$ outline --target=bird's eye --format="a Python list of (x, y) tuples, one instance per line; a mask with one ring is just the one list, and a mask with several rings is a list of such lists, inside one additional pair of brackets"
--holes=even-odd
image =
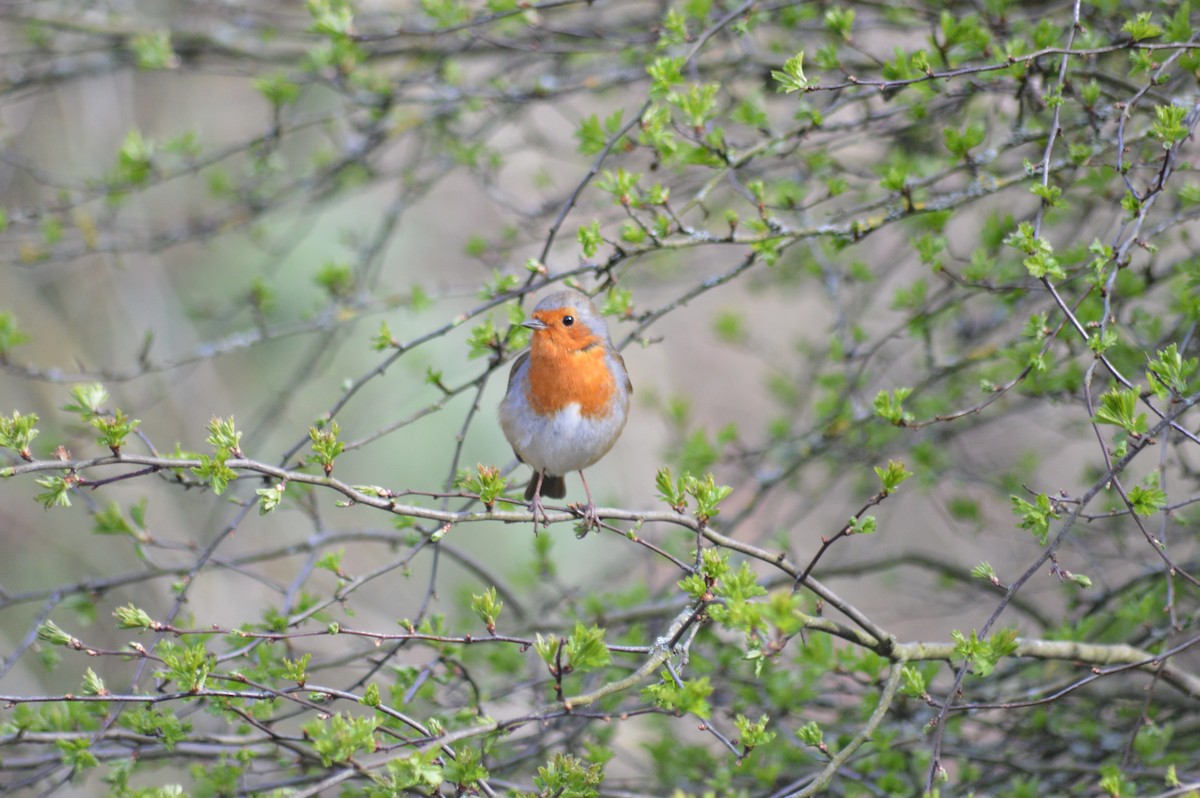
[(563, 327), (569, 327), (573, 325), (575, 321), (574, 317), (570, 315), (565, 315), (562, 320)]

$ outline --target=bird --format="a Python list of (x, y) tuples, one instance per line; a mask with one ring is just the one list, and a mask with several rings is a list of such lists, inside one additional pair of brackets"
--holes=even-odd
[(547, 526), (549, 521), (542, 504), (542, 497), (563, 498), (566, 494), (565, 474), (578, 470), (588, 501), (581, 511), (587, 530), (599, 525), (598, 514), (583, 472), (610, 451), (626, 426), (632, 387), (623, 358), (614, 348), (606, 323), (589, 297), (580, 291), (565, 288), (542, 297), (523, 326), (532, 330), (530, 348), (516, 359), (510, 372), (506, 393), (498, 408), (501, 428), (518, 459), (532, 467), (534, 472), (524, 494), (530, 505), (536, 534), (539, 513)]

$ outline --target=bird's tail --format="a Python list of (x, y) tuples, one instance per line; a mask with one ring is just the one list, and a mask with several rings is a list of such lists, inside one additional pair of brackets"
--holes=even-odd
[[(542, 480), (541, 495), (550, 498), (560, 499), (566, 496), (565, 477), (546, 474)], [(537, 489), (538, 481), (538, 475), (535, 471), (524, 493), (526, 501), (531, 501)]]

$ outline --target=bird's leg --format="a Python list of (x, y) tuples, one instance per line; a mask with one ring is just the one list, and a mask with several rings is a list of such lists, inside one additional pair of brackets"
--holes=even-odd
[(548, 528), (548, 517), (541, 501), (541, 491), (545, 472), (543, 468), (537, 471), (537, 485), (530, 504), (530, 508), (533, 516), (534, 531), (536, 536), (538, 529), (538, 519), (539, 513), (542, 517), (544, 528)]
[(587, 496), (587, 502), (585, 506), (574, 505), (581, 513), (586, 525), (585, 529), (599, 528), (600, 521), (597, 510), (582, 470), (578, 471)]

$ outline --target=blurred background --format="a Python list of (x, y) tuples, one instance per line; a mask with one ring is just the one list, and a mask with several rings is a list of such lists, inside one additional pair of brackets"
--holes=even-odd
[[(1080, 385), (1096, 359), (1071, 328), (1030, 368), (1063, 318), (1004, 237), (1035, 217), (1072, 271), (1067, 301), (1093, 329), (1111, 319), (1130, 348), (1110, 354), (1132, 376), (1169, 339), (1195, 349), (1177, 291), (1191, 251), (1189, 205), (1169, 195), (1131, 228), (1114, 150), (1116, 117), (1094, 109), (1130, 99), (1129, 85), (1104, 82), (1102, 98), (1055, 117), (1064, 138), (1051, 160), (1059, 184), (1082, 187), (1069, 206), (1044, 212), (1027, 179), (1042, 163), (1056, 61), (890, 95), (873, 89), (781, 94), (770, 73), (805, 48), (811, 75), (835, 85), (842, 73), (813, 59), (818, 48), (846, 42), (824, 5), (688, 3), (675, 37), (662, 3), (463, 4), (448, 2), (48, 2), (0, 7), (0, 330), (0, 413), (38, 414), (35, 458), (106, 454), (69, 404), (73, 385), (99, 383), (139, 426), (128, 453), (208, 452), (209, 419), (235, 418), (246, 458), (294, 469), (309, 452), (309, 427), (335, 417), (346, 445), (333, 474), (348, 484), (381, 486), (424, 508), (468, 508), (455, 479), (482, 464), (508, 469), (514, 487), (525, 481), (494, 417), (519, 341), (509, 331), (541, 294), (571, 280), (603, 304), (635, 385), (633, 414), (621, 441), (587, 476), (600, 506), (665, 510), (654, 484), (659, 468), (713, 474), (734, 489), (717, 522), (728, 535), (804, 563), (868, 504), (882, 531), (834, 544), (813, 572), (900, 639), (942, 639), (986, 621), (1002, 595), (969, 571), (986, 561), (1010, 582), (1044, 549), (1013, 515), (1010, 496), (1080, 495), (1106, 468)], [(438, 612), (470, 628), (469, 596), (500, 583), (522, 630), (612, 608), (617, 594), (650, 604), (676, 590), (679, 570), (614, 533), (575, 538), (563, 524), (535, 538), (530, 524), (457, 524), (436, 548), (425, 541), (438, 525), (351, 506), (294, 483), (278, 510), (260, 518), (255, 491), (268, 483), (246, 474), (221, 497), (162, 472), (71, 492), (71, 508), (42, 508), (32, 475), (0, 480), (0, 694), (73, 691), (80, 678), (36, 641), (36, 624), (50, 617), (97, 647), (125, 645), (109, 614), (129, 602), (179, 626), (234, 628), (322, 608), (316, 619), (385, 632)], [(1164, 567), (1143, 534), (1106, 510), (1123, 506), (1110, 492), (1085, 534), (1069, 536), (1059, 556), (1105, 592)], [(862, 5), (842, 65), (846, 74), (887, 72), (895, 48), (925, 44), (938, 10), (916, 3), (902, 14)], [(1072, 586), (1052, 576), (1029, 582), (1004, 619), (1021, 632), (1045, 631), (1078, 607)], [(1110, 305), (1085, 285), (1092, 240), (1123, 246), (1138, 233), (1158, 249), (1128, 246)], [(1163, 439), (1162, 454), (1139, 459), (1126, 478), (1194, 490), (1191, 460)], [(1148, 109), (1123, 129), (1132, 176), (1145, 187), (1162, 167)], [(1154, 528), (1180, 563), (1195, 557), (1194, 515), (1183, 500), (1178, 514)], [(113, 687), (152, 682), (131, 663), (111, 657), (88, 663)], [(876, 467), (900, 459), (916, 476), (878, 506)], [(686, 560), (696, 541), (688, 532), (649, 525), (638, 534)], [(889, 424), (877, 396), (912, 387), (905, 424)], [(656, 55), (679, 59), (670, 95), (653, 80)], [(347, 650), (342, 640), (296, 644), (333, 664)], [(993, 51), (942, 37), (948, 61)], [(1029, 8), (1006, 24), (1011, 32), (1035, 30), (1039, 12)], [(428, 650), (396, 651), (392, 662), (428, 663)], [(633, 203), (614, 186), (640, 174)], [(1101, 370), (1089, 402), (1115, 383)], [(584, 498), (576, 475), (568, 476), (569, 502)], [(963, 156), (944, 129), (973, 140)], [(648, 121), (659, 108), (671, 119), (661, 130)], [(1191, 139), (1177, 146), (1182, 160), (1197, 154)]]

